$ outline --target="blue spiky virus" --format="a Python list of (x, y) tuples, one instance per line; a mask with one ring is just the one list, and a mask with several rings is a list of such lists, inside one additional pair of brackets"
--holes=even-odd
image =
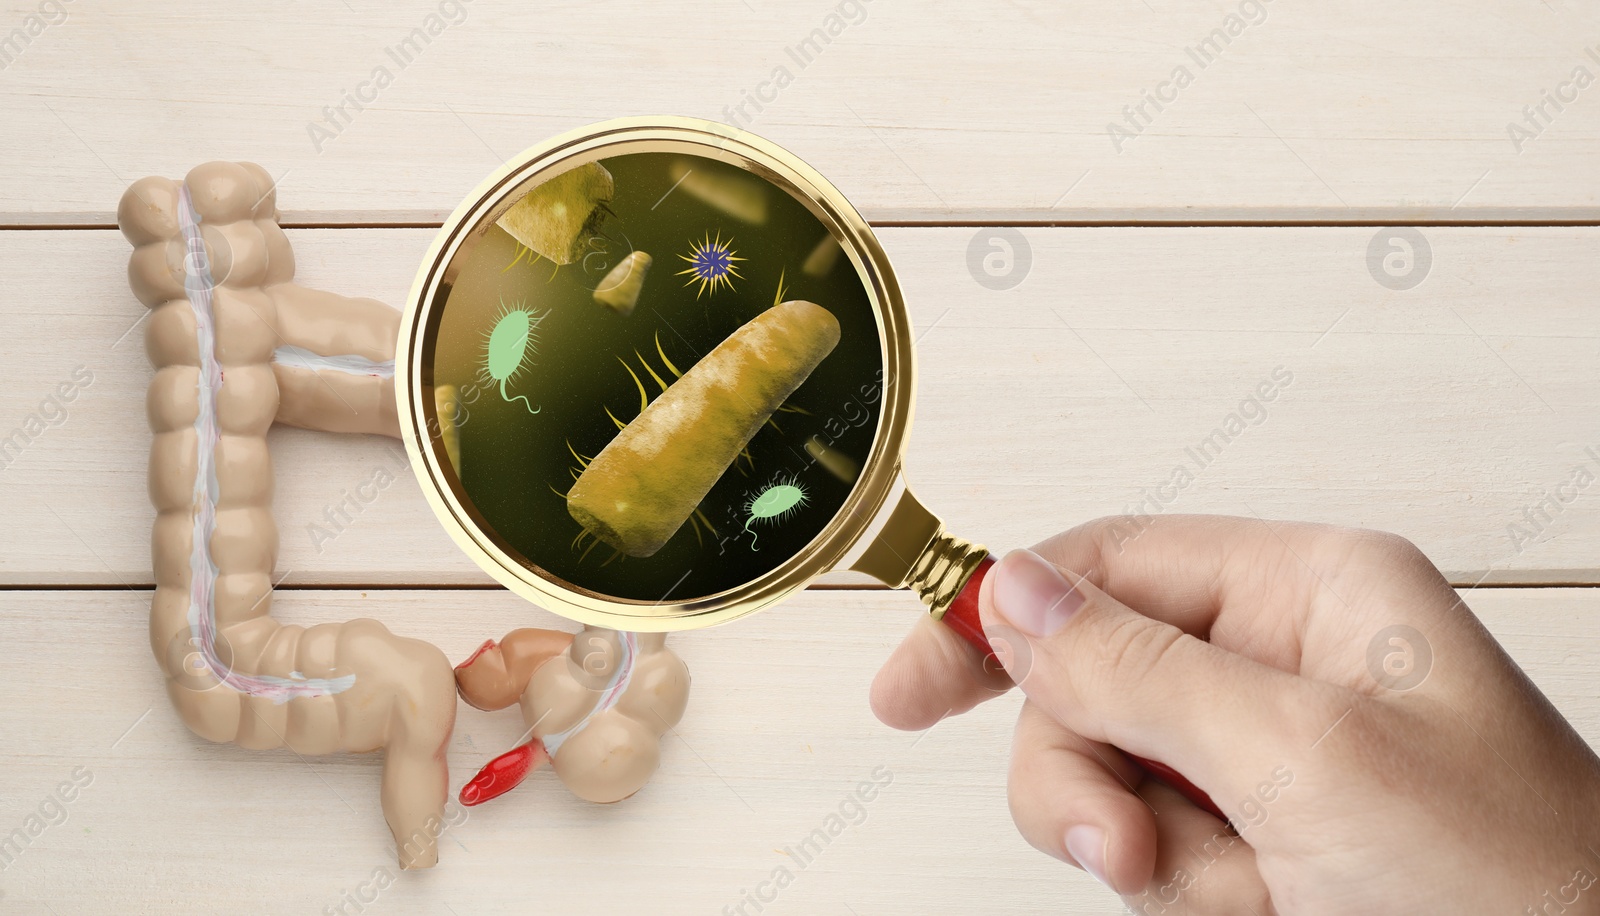
[(732, 240), (723, 241), (718, 233), (714, 241), (708, 232), (703, 242), (691, 242), (691, 253), (679, 256), (689, 263), (689, 267), (677, 274), (689, 276), (685, 286), (693, 286), (698, 283), (697, 299), (708, 291), (714, 294), (720, 284), (732, 290), (731, 279), (742, 279), (736, 268), (736, 262), (746, 260), (736, 256), (731, 246)]

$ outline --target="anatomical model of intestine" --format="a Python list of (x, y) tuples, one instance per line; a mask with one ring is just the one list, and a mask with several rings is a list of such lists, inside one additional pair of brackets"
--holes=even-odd
[(215, 162), (196, 167), (182, 183), (153, 176), (131, 185), (119, 204), (119, 226), (133, 246), (128, 282), (148, 309), (147, 352), (156, 371), (146, 401), (153, 437), (149, 467), (150, 495), (157, 511), (152, 550), (156, 587), (149, 624), (152, 647), (167, 673), (169, 696), (185, 723), (201, 737), (256, 750), (284, 746), (304, 755), (385, 749), (381, 802), (404, 867), (427, 867), (437, 862), (437, 819), (443, 815), (448, 779), (445, 752), (457, 709), (450, 662), (430, 643), (396, 636), (377, 621), (362, 619), (307, 628), (279, 623), (271, 616), (278, 537), (271, 509), (273, 478), (266, 433), (275, 421), (327, 431), (398, 434), (393, 392), (393, 355), (399, 314), (382, 303), (311, 290), (293, 283), (295, 264), (287, 238), (279, 228), (271, 179), (258, 165)]
[(516, 629), (499, 642), (489, 641), (455, 671), (462, 698), (479, 709), (498, 710), (520, 702), (529, 740), (488, 763), (462, 790), (460, 800), (468, 806), (482, 803), (512, 789), (532, 770), (548, 759), (564, 784), (579, 797), (598, 803), (618, 802), (634, 794), (647, 782), (659, 764), (659, 738), (683, 717), (690, 681), (687, 667), (665, 644), (665, 634), (634, 634), (589, 627), (575, 635), (540, 629)]
[[(253, 749), (287, 747), (302, 755), (385, 750), (381, 804), (404, 869), (433, 866), (448, 789), (446, 751), (456, 713), (456, 679), (443, 652), (426, 642), (395, 635), (368, 618), (307, 628), (279, 623), (271, 615), (278, 536), (271, 510), (273, 479), (266, 434), (273, 422), (320, 430), (399, 436), (392, 377), (400, 314), (383, 303), (313, 290), (294, 283), (294, 254), (278, 223), (273, 183), (265, 169), (250, 163), (211, 162), (193, 169), (182, 182), (152, 176), (133, 183), (119, 203), (118, 225), (134, 247), (128, 274), (133, 293), (148, 309), (147, 352), (156, 371), (146, 401), (153, 435), (148, 486), (158, 515), (153, 529), (154, 596), (150, 620), (151, 646), (166, 675), (169, 696), (186, 725), (203, 738)], [(586, 630), (575, 644), (568, 635), (536, 630), (567, 659), (570, 644), (588, 649), (577, 668), (507, 664), (507, 675), (553, 754), (558, 775), (581, 797), (612, 802), (635, 792), (656, 768), (661, 734), (680, 718), (687, 697), (688, 673), (659, 637)], [(481, 651), (467, 671), (489, 671), (491, 654)], [(495, 708), (493, 701), (462, 688), (477, 705)], [(515, 632), (504, 646), (522, 645)]]

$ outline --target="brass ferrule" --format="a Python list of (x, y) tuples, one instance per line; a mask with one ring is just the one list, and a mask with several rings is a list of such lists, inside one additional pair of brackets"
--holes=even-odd
[(908, 584), (928, 606), (934, 619), (939, 621), (962, 590), (979, 564), (988, 553), (987, 548), (948, 533), (942, 529), (917, 559)]
[(948, 533), (941, 521), (922, 505), (909, 489), (905, 489), (879, 534), (850, 568), (872, 576), (895, 588), (909, 588), (915, 591), (927, 606), (935, 619), (941, 619), (987, 553), (986, 547)]

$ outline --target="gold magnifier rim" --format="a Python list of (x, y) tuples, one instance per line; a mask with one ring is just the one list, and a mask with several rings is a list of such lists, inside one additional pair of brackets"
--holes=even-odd
[[(557, 614), (583, 624), (640, 632), (673, 632), (725, 623), (779, 602), (837, 564), (864, 535), (894, 489), (913, 411), (915, 368), (909, 320), (894, 273), (869, 224), (830, 182), (792, 153), (752, 133), (717, 122), (683, 117), (619, 118), (571, 131), (525, 150), (486, 178), (453, 212), (432, 243), (414, 280), (403, 315), (397, 350), (395, 386), (400, 429), (409, 460), (431, 509), (457, 545), (483, 570), (514, 593)], [(475, 513), (443, 451), (430, 367), (422, 361), (448, 297), (451, 263), (476, 229), (516, 200), (522, 192), (566, 169), (607, 157), (641, 152), (677, 152), (708, 157), (739, 165), (775, 184), (805, 204), (833, 235), (863, 280), (877, 321), (884, 370), (877, 435), (857, 482), (839, 510), (807, 547), (771, 571), (734, 588), (691, 600), (635, 601), (610, 597), (561, 580), (502, 546), (490, 530), (475, 521)]]

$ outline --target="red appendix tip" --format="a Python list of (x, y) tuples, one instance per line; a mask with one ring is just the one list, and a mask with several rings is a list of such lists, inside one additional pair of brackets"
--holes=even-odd
[(508, 792), (522, 782), (530, 772), (542, 765), (549, 757), (544, 746), (536, 737), (528, 742), (498, 756), (485, 765), (460, 791), (459, 800), (462, 805), (471, 807), (493, 799)]

